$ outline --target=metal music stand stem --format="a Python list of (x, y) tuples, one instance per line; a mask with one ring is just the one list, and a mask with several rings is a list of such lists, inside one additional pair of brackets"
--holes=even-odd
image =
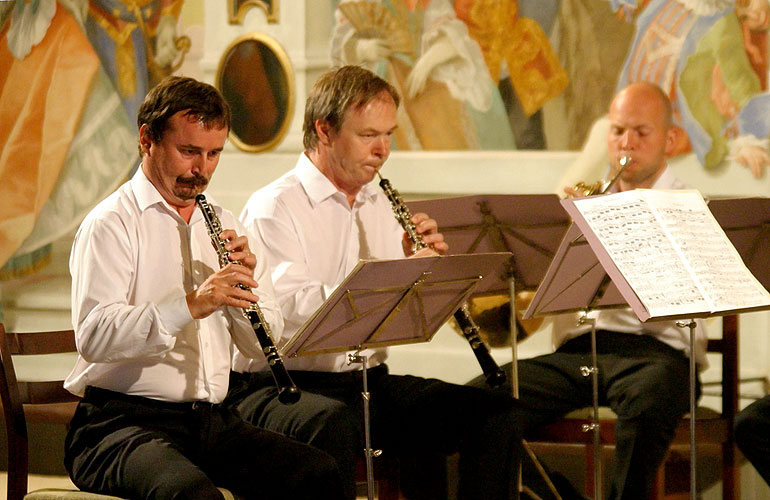
[[(515, 286), (515, 280), (512, 276), (509, 281), (510, 309), (510, 324), (512, 356), (511, 371), (511, 377), (512, 397), (519, 399), (518, 357), (518, 329), (517, 314), (515, 302), (516, 291)], [(522, 438), (522, 446), (538, 472), (544, 481), (556, 500), (563, 500), (556, 488), (542, 464), (533, 451), (526, 440)], [(531, 497), (537, 497), (534, 492), (523, 484), (522, 471), (520, 466), (517, 481), (517, 486), (519, 493), (527, 492)]]
[(690, 332), (690, 357), (689, 361), (690, 417), (690, 425), (689, 429), (690, 435), (690, 499), (695, 500), (697, 483), (696, 478), (696, 473), (697, 469), (696, 464), (696, 420), (695, 416), (696, 406), (696, 371), (695, 348), (695, 333), (696, 323), (693, 319), (688, 321), (679, 321), (675, 324), (682, 328), (689, 328)]
[(374, 486), (373, 457), (381, 456), (382, 450), (373, 450), (371, 446), (370, 413), (370, 394), (368, 390), (367, 369), (367, 365), (368, 357), (360, 354), (361, 348), (360, 345), (355, 353), (348, 354), (348, 364), (359, 363), (362, 365), (362, 376), (363, 388), (362, 392), (365, 442), (365, 458), (367, 481), (367, 496), (368, 500), (374, 500)]
[(603, 475), (601, 457), (601, 440), (599, 415), (598, 374), (599, 376), (598, 364), (596, 330), (596, 320), (588, 317), (589, 310), (586, 310), (584, 315), (580, 317), (579, 324), (590, 323), (591, 327), (590, 333), (591, 337), (591, 366), (580, 366), (581, 374), (585, 377), (592, 376), (592, 423), (583, 426), (583, 432), (593, 431), (594, 479), (594, 500), (601, 500), (603, 497)]

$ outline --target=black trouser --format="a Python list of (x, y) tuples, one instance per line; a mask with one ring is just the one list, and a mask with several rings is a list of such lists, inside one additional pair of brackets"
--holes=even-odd
[[(372, 446), (389, 454), (412, 456), (434, 452), (445, 454), (460, 452), (460, 499), (494, 500), (516, 498), (515, 472), (521, 450), (516, 405), (513, 399), (491, 391), (412, 376), (389, 375), (384, 364), (367, 371), (370, 402)], [(356, 459), (363, 456), (364, 438), (362, 399), (362, 376), (360, 371), (341, 373), (292, 371), (293, 380), (303, 391), (298, 403), (285, 406), (278, 402), (274, 384), (269, 373), (235, 374), (231, 377), (231, 390), (225, 403), (235, 405), (243, 417), (256, 425), (296, 438), (326, 451), (336, 459), (345, 484), (346, 498), (351, 499), (355, 496), (354, 473)]]
[[(599, 386), (599, 405), (610, 407), (617, 416), (615, 464), (609, 499), (648, 499), (657, 470), (664, 458), (679, 420), (689, 409), (689, 359), (680, 351), (647, 335), (637, 335), (603, 331), (597, 331), (597, 342)], [(581, 366), (591, 366), (590, 334), (585, 334), (566, 342), (555, 353), (518, 361), (520, 402), (527, 408), (523, 419), (525, 439), (527, 429), (551, 423), (571, 411), (593, 405), (592, 379), (581, 374)], [(479, 378), (471, 383), (477, 385), (483, 383)], [(500, 390), (512, 391), (509, 385)]]
[(766, 396), (746, 407), (735, 419), (735, 438), (739, 448), (756, 469), (768, 485), (770, 485), (770, 396)]
[(243, 421), (231, 409), (208, 403), (170, 403), (88, 387), (71, 423), (65, 444), (65, 464), (74, 483), (82, 490), (133, 499), (222, 499), (215, 485), (223, 487), (246, 499), (286, 499), (313, 498), (338, 499), (342, 497), (339, 472), (332, 458), (321, 451), (278, 434), (258, 428)]

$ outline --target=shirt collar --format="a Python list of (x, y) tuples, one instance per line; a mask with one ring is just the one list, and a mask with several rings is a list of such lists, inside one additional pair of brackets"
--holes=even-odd
[(146, 176), (141, 164), (132, 178), (131, 183), (132, 190), (136, 198), (137, 204), (140, 210), (144, 211), (149, 207), (157, 203), (165, 204), (168, 208), (168, 205), (155, 187)]
[(666, 166), (651, 188), (652, 189), (669, 189), (676, 179), (672, 170), (671, 170), (667, 164)]
[[(298, 162), (296, 169), (296, 174), (303, 188), (314, 205), (319, 204), (338, 193), (341, 196), (345, 196), (334, 185), (312, 162), (309, 158), (306, 153), (302, 153)], [(368, 200), (373, 200), (377, 193), (376, 187), (369, 183), (362, 187), (362, 188), (356, 196), (356, 203), (362, 203)]]
[[(176, 210), (164, 199), (157, 189), (146, 176), (141, 164), (130, 181), (132, 190), (135, 196), (138, 207), (143, 212), (148, 208), (156, 204), (160, 204), (170, 213), (177, 217), (180, 217)], [(197, 209), (193, 214), (189, 224), (192, 224), (199, 216)], [(208, 201), (211, 202), (210, 198)]]

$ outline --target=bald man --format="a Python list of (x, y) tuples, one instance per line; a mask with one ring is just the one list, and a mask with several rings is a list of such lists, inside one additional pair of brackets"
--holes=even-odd
[[(672, 439), (677, 422), (689, 409), (688, 375), (689, 371), (689, 329), (678, 328), (674, 322), (641, 323), (630, 309), (592, 311), (588, 316), (596, 320), (599, 381), (599, 405), (610, 407), (617, 415), (615, 462), (609, 499), (649, 499), (654, 477)], [(620, 91), (612, 101), (609, 112), (610, 127), (607, 138), (611, 179), (620, 167), (620, 157), (631, 158), (609, 191), (614, 192), (641, 188), (664, 189), (682, 189), (686, 187), (668, 168), (666, 159), (676, 143), (676, 132), (671, 126), (671, 104), (661, 89), (651, 83), (635, 83)], [(525, 423), (525, 430), (552, 422), (570, 411), (592, 405), (592, 379), (582, 375), (580, 368), (591, 364), (590, 324), (578, 325), (576, 314), (566, 314), (553, 318), (553, 344), (556, 348), (554, 353), (519, 361), (519, 399), (532, 409)], [(700, 321), (696, 330), (696, 359), (701, 368), (705, 366), (706, 333)], [(567, 188), (565, 192), (576, 196), (575, 190)], [(477, 379), (471, 383), (480, 385), (484, 382)]]

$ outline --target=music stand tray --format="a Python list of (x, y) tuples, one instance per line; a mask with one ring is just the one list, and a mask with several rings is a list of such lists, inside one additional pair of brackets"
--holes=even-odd
[(501, 273), (510, 257), (509, 253), (486, 253), (469, 255), (451, 255), (404, 259), (361, 261), (324, 303), (281, 348), (282, 355), (290, 357), (357, 350), (368, 348), (429, 341), (441, 326), (460, 306), (483, 280)]

